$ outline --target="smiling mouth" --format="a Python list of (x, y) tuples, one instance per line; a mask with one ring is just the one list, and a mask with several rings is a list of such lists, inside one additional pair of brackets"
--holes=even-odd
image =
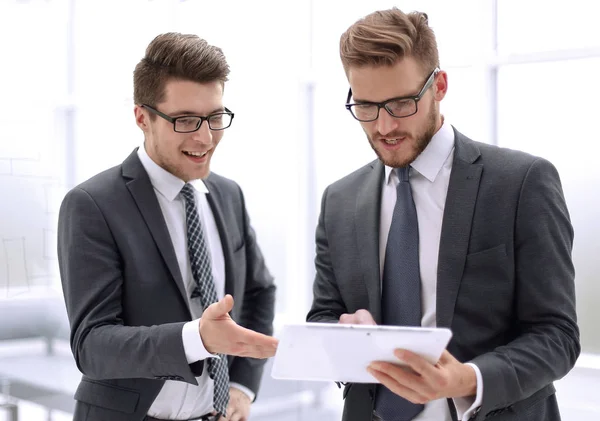
[(191, 157), (201, 158), (205, 156), (208, 152), (209, 151), (202, 152), (184, 151), (183, 152), (184, 154)]

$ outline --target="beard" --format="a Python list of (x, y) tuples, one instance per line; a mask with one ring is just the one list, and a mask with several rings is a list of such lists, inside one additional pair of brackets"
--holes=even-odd
[(404, 137), (407, 145), (410, 149), (409, 151), (403, 151), (402, 149), (395, 151), (391, 154), (381, 150), (377, 147), (379, 142), (378, 138), (383, 136), (378, 136), (374, 139), (367, 134), (367, 137), (372, 148), (380, 160), (387, 166), (394, 168), (406, 167), (414, 161), (425, 149), (429, 144), (436, 131), (436, 122), (438, 113), (437, 104), (432, 99), (432, 105), (426, 119), (425, 124), (422, 130), (414, 135), (405, 131), (394, 131), (385, 136), (385, 138), (399, 138)]

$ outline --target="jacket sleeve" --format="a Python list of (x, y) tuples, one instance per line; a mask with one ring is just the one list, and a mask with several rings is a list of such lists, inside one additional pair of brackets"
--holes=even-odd
[(347, 312), (346, 308), (339, 290), (332, 265), (331, 260), (326, 226), (327, 218), (327, 196), (329, 189), (328, 187), (323, 194), (320, 214), (316, 231), (316, 254), (315, 261), (316, 273), (313, 285), (313, 301), (312, 306), (307, 316), (307, 322), (326, 322), (333, 323), (338, 322), (341, 315)]
[(516, 287), (515, 315), (520, 331), (519, 336), (511, 342), (475, 358), (471, 362), (479, 366), (483, 379), (483, 402), (476, 419), (481, 420), (527, 398), (568, 373), (574, 365), (580, 353), (579, 331), (576, 319), (574, 277), (574, 269), (571, 257), (573, 232), (558, 173), (552, 164), (542, 159), (536, 159), (529, 168), (522, 184), (517, 209), (515, 231), (515, 267)]
[[(60, 209), (58, 227), (58, 248), (59, 266), (64, 297), (71, 328), (70, 341), (73, 354), (79, 370), (92, 379), (142, 378), (179, 380), (197, 384), (193, 371), (186, 359), (183, 346), (182, 331), (184, 323), (174, 323), (151, 326), (124, 326), (121, 300), (123, 289), (123, 262), (109, 225), (93, 197), (87, 191), (76, 187), (65, 196)], [(196, 367), (196, 371), (201, 371), (201, 367)]]

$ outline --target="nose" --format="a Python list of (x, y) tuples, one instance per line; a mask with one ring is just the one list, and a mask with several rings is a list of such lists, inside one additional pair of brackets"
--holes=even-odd
[(211, 145), (212, 141), (213, 134), (209, 127), (208, 121), (203, 121), (200, 127), (196, 132), (192, 132), (192, 137), (194, 141), (204, 144)]
[(399, 119), (392, 117), (383, 107), (380, 111), (377, 121), (376, 127), (379, 133), (384, 136), (394, 131), (398, 128), (399, 123)]

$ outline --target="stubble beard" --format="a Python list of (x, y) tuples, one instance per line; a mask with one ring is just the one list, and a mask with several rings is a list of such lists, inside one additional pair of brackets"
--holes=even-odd
[(407, 132), (393, 132), (385, 138), (394, 138), (405, 137), (404, 142), (411, 142), (412, 147), (408, 153), (404, 152), (401, 156), (397, 150), (391, 157), (384, 157), (385, 151), (382, 152), (378, 147), (379, 140), (373, 141), (371, 137), (367, 135), (370, 145), (380, 160), (387, 166), (394, 168), (399, 168), (408, 166), (422, 153), (429, 144), (436, 131), (437, 121), (437, 108), (434, 103), (431, 108), (423, 131), (415, 136)]

